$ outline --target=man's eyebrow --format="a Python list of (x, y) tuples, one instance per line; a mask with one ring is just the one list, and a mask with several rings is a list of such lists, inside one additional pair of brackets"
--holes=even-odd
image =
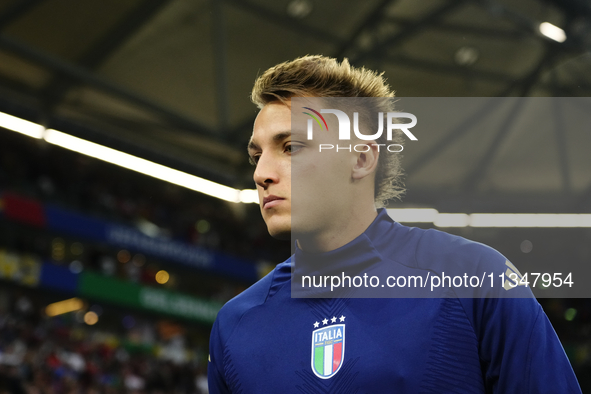
[(249, 151), (255, 150), (259, 150), (261, 148), (251, 139), (248, 144), (247, 149)]
[[(292, 135), (291, 131), (283, 131), (285, 132), (280, 132), (274, 135), (272, 140), (276, 143), (281, 141), (291, 136)], [(250, 151), (253, 150), (260, 150), (260, 146), (255, 142), (251, 139), (249, 142), (247, 149)]]
[(291, 137), (292, 133), (291, 131), (283, 131), (285, 132), (281, 132), (273, 136), (273, 141), (275, 142), (279, 142), (285, 139), (286, 138)]

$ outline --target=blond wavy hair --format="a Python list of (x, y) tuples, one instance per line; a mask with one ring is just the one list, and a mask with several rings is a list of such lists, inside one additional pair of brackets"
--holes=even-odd
[[(284, 102), (293, 97), (368, 97), (385, 98), (381, 100), (372, 100), (366, 108), (366, 113), (373, 116), (360, 116), (364, 121), (368, 122), (373, 130), (377, 129), (376, 113), (381, 112), (385, 113), (394, 111), (394, 92), (386, 82), (382, 74), (362, 67), (358, 68), (351, 66), (346, 58), (340, 64), (336, 59), (318, 55), (301, 57), (294, 60), (282, 63), (270, 68), (256, 79), (251, 95), (252, 102), (262, 109), (267, 104), (278, 101)], [(399, 199), (404, 192), (402, 180), (401, 155), (397, 154), (380, 154), (375, 176), (375, 202), (378, 207), (384, 206), (389, 199)], [(376, 141), (379, 145), (393, 143), (402, 144), (402, 132), (398, 130), (394, 133), (392, 141), (386, 141), (386, 132)]]

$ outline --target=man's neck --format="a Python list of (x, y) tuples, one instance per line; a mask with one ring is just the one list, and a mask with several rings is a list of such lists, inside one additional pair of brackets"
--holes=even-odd
[(338, 228), (331, 228), (314, 234), (300, 235), (296, 236), (298, 247), (304, 251), (312, 253), (322, 253), (331, 251), (339, 248), (347, 244), (352, 241), (364, 232), (371, 224), (377, 216), (377, 211), (375, 206), (371, 205), (362, 210), (358, 209), (347, 215), (346, 219), (339, 222)]

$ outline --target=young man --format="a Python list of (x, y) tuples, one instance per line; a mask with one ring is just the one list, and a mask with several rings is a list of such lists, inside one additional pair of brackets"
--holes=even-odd
[[(368, 148), (318, 153), (319, 144), (336, 142), (335, 119), (325, 116), (326, 133), (315, 133), (313, 142), (305, 137), (305, 130), (292, 126), (295, 116), (308, 116), (314, 107), (301, 112), (299, 98), (323, 97), (394, 97), (381, 75), (321, 56), (308, 56), (275, 66), (258, 78), (252, 93), (253, 100), (261, 109), (254, 126), (248, 152), (256, 166), (254, 177), (259, 193), (262, 215), (273, 237), (297, 240), (295, 254), (250, 288), (226, 304), (221, 310), (213, 327), (210, 342), (209, 393), (534, 393), (580, 393), (580, 388), (560, 343), (540, 305), (523, 286), (501, 288), (499, 297), (468, 298), (448, 288), (429, 298), (292, 298), (292, 263), (306, 262), (319, 275), (340, 270), (372, 270), (382, 267), (400, 275), (435, 275), (451, 269), (472, 273), (487, 270), (495, 275), (514, 268), (502, 255), (488, 247), (437, 231), (408, 228), (391, 220), (384, 209), (376, 209), (384, 200), (401, 193), (397, 183), (400, 172), (398, 155), (378, 150), (384, 135), (374, 141), (364, 141)], [(384, 113), (392, 110), (391, 100), (378, 100), (368, 105)], [(297, 111), (291, 111), (297, 101)]]

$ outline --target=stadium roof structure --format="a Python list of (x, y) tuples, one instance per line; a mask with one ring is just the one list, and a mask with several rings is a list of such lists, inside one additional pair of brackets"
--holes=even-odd
[[(591, 95), (591, 4), (578, 0), (365, 0), (18, 0), (0, 1), (0, 110), (120, 150), (240, 189), (252, 188), (251, 171), (247, 164), (245, 148), (257, 110), (248, 99), (254, 78), (270, 66), (308, 53), (350, 58), (353, 65), (382, 70), (399, 97), (504, 97), (508, 96), (585, 97)], [(404, 202), (456, 211), (510, 212), (514, 211), (575, 212), (591, 210), (591, 133), (583, 128), (566, 133), (558, 126), (552, 133), (543, 136), (497, 131), (480, 140), (476, 148), (474, 135), (447, 135), (444, 130), (406, 157), (408, 195)]]

